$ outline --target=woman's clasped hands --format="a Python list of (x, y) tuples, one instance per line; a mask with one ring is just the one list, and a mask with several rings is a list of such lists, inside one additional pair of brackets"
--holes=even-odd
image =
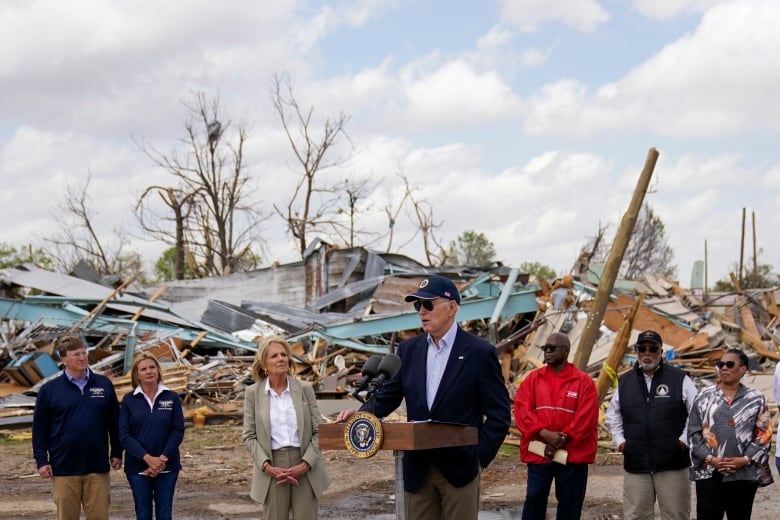
[(168, 459), (165, 455), (161, 455), (158, 457), (152, 456), (147, 454), (144, 458), (144, 461), (147, 463), (148, 467), (143, 473), (148, 477), (155, 477), (162, 472), (165, 471), (166, 464)]
[(297, 485), (300, 478), (302, 476), (310, 470), (310, 467), (306, 461), (302, 461), (297, 464), (289, 468), (283, 468), (267, 465), (265, 470), (271, 477), (275, 479), (277, 484), (284, 484)]

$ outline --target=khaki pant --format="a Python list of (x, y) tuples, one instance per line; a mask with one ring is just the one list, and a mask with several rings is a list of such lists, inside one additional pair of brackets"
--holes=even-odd
[(688, 468), (678, 470), (670, 470), (653, 473), (642, 474), (624, 473), (624, 516), (626, 520), (654, 520), (654, 505), (657, 499), (661, 520), (690, 520), (691, 485)]
[(108, 520), (110, 496), (110, 473), (93, 473), (81, 476), (62, 476), (52, 477), (52, 492), (57, 511), (57, 520), (79, 520), (82, 504), (86, 520)]
[(480, 473), (468, 484), (459, 488), (451, 485), (435, 466), (431, 465), (426, 480), (419, 492), (415, 493), (404, 492), (404, 510), (405, 518), (419, 520), (427, 519), (460, 520), (477, 520), (479, 507), (479, 493)]
[[(279, 485), (272, 480), (263, 510), (264, 518), (268, 520), (287, 520), (291, 511), (294, 519), (299, 520), (316, 520), (318, 515), (318, 500), (313, 491), (307, 475), (305, 474), (299, 479), (297, 487), (286, 483)], [(273, 466), (284, 468), (290, 468), (301, 461), (301, 448), (284, 448), (272, 451), (272, 462)]]

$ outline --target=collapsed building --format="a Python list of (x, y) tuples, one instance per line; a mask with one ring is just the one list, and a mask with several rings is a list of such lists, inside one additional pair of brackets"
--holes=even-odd
[[(505, 265), (428, 267), (402, 255), (376, 252), (363, 248), (336, 248), (318, 240), (307, 249), (303, 261), (219, 277), (168, 282), (147, 286), (126, 282), (118, 286), (108, 285), (84, 265), (67, 274), (58, 274), (27, 264), (0, 271), (0, 428), (30, 425), (37, 388), (60, 371), (53, 341), (64, 334), (77, 334), (87, 342), (91, 369), (111, 376), (120, 398), (131, 389), (128, 371), (135, 353), (148, 350), (161, 361), (166, 384), (183, 396), (188, 418), (196, 425), (241, 416), (244, 387), (251, 382), (251, 366), (259, 339), (269, 334), (282, 334), (292, 343), (295, 376), (312, 382), (320, 398), (346, 398), (369, 356), (391, 352), (399, 342), (420, 330), (418, 316), (403, 297), (416, 289), (422, 279), (434, 273), (451, 278), (461, 291), (460, 326), (496, 344), (508, 391), (544, 359), (539, 347), (554, 330), (566, 333), (571, 338), (573, 361), (601, 275), (600, 266), (593, 265), (551, 283)], [(634, 360), (628, 348), (641, 330), (654, 329), (664, 337), (666, 360), (686, 370), (701, 385), (713, 383), (716, 376), (715, 364), (727, 347), (741, 347), (748, 353), (752, 364), (744, 383), (763, 391), (772, 402), (772, 375), (780, 354), (778, 287), (709, 296), (686, 290), (666, 279), (647, 272), (640, 281), (615, 283), (596, 341), (581, 367), (597, 379), (601, 398), (608, 398), (615, 375), (629, 368)]]

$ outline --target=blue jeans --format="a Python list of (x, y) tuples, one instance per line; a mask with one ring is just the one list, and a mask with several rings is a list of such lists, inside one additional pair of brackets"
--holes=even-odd
[(528, 464), (527, 493), (522, 512), (522, 520), (545, 520), (547, 512), (548, 498), (552, 483), (555, 482), (555, 495), (558, 502), (556, 520), (576, 520), (580, 519), (587, 486), (588, 464), (570, 464), (546, 463), (544, 464)]
[(172, 511), (173, 499), (178, 472), (161, 473), (156, 477), (149, 477), (139, 474), (126, 474), (132, 491), (137, 520), (152, 520), (153, 504), (157, 520), (172, 520)]

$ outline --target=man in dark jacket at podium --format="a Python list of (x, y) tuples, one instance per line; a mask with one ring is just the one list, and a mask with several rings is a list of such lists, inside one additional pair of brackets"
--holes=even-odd
[[(405, 519), (477, 519), (479, 508), (479, 482), (481, 473), (493, 460), (507, 434), (510, 422), (510, 400), (504, 383), (496, 350), (493, 345), (461, 329), (455, 320), (461, 297), (453, 282), (443, 276), (431, 276), (421, 281), (417, 291), (405, 298), (414, 304), (424, 332), (401, 343), (398, 348), (401, 369), (376, 392), (373, 404), (362, 406), (361, 411), (372, 410), (379, 417), (385, 417), (397, 408), (405, 398), (408, 421), (433, 421), (474, 426), (478, 431), (478, 445), (404, 452), (403, 465)], [(336, 418), (339, 422), (347, 420), (355, 411), (346, 409)]]

